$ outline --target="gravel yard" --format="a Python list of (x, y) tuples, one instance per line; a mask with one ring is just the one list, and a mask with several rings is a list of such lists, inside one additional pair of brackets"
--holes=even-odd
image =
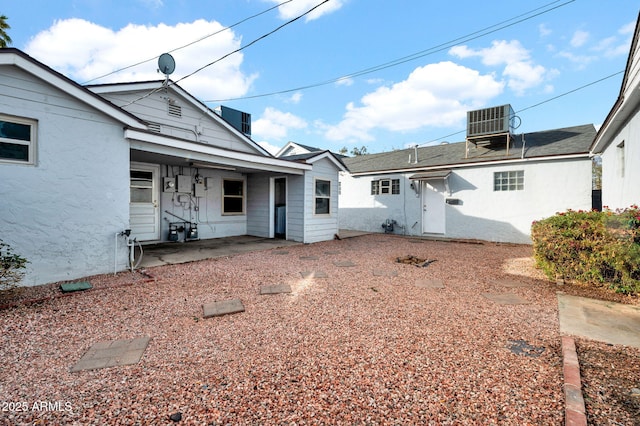
[[(153, 280), (137, 272), (91, 277), (93, 290), (0, 310), (0, 352), (4, 366), (0, 381), (0, 421), (4, 424), (172, 424), (169, 415), (182, 412), (181, 424), (442, 424), (559, 425), (564, 423), (564, 391), (556, 293), (560, 287), (543, 279), (532, 266), (530, 246), (436, 242), (381, 234), (249, 253), (229, 257), (147, 269)], [(590, 424), (639, 424), (639, 397), (630, 396), (631, 389), (640, 387), (640, 350), (576, 340), (579, 359), (587, 361), (585, 397)], [(95, 342), (150, 336), (151, 341), (137, 365), (71, 372), (71, 368)], [(241, 299), (246, 312), (204, 319), (202, 304), (235, 298)], [(637, 305), (637, 300), (569, 285), (561, 289), (570, 294), (604, 297)], [(54, 285), (25, 290), (18, 298), (36, 298), (57, 294)], [(291, 294), (259, 295), (263, 285), (290, 284)], [(425, 268), (395, 262), (397, 257), (411, 255), (432, 261)], [(501, 304), (486, 296), (507, 294), (525, 300), (524, 304)], [(444, 289), (416, 284), (441, 279)], [(302, 272), (326, 273), (327, 278), (312, 278)], [(623, 372), (606, 374), (609, 365)]]

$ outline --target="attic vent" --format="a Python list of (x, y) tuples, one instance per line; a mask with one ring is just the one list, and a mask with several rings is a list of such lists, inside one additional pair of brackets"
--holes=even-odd
[(471, 138), (479, 136), (503, 134), (507, 133), (511, 134), (513, 131), (511, 124), (511, 119), (514, 115), (513, 108), (508, 104), (505, 105), (467, 112), (467, 137)]
[(168, 104), (168, 114), (172, 116), (179, 117), (183, 116), (182, 115), (181, 106), (173, 104)]
[(148, 129), (153, 132), (160, 133), (161, 131), (161, 125), (158, 123), (149, 123), (148, 125)]

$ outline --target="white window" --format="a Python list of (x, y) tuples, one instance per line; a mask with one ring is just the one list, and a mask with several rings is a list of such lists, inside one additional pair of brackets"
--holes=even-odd
[(24, 164), (35, 164), (35, 151), (37, 128), (37, 121), (23, 118), (12, 117), (0, 114), (0, 162)]
[(331, 185), (331, 181), (316, 179), (315, 182), (315, 209), (314, 211), (316, 215), (326, 214), (325, 215), (330, 214), (330, 207)]
[(524, 190), (524, 171), (520, 170), (521, 171), (516, 171), (494, 172), (494, 191), (509, 191)]
[(244, 199), (244, 180), (227, 179), (223, 179), (223, 214), (228, 215), (237, 215), (244, 214), (244, 208), (245, 204)]
[(375, 180), (371, 182), (371, 195), (376, 195), (391, 194), (395, 195), (400, 194), (400, 179), (383, 179), (381, 180)]

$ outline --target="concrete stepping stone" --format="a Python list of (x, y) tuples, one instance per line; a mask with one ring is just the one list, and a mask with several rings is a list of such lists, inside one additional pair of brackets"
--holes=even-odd
[(92, 288), (92, 286), (89, 282), (85, 281), (80, 282), (64, 283), (60, 285), (60, 288), (63, 293), (67, 293), (71, 292), (82, 291), (87, 290)]
[(443, 280), (439, 279), (422, 279), (415, 282), (415, 286), (421, 288), (445, 288)]
[(301, 274), (303, 278), (328, 278), (328, 274), (326, 272), (322, 271), (301, 271), (300, 274)]
[(300, 256), (299, 259), (302, 260), (319, 260), (319, 258), (320, 257), (311, 255), (309, 256)]
[(137, 364), (140, 360), (151, 338), (146, 336), (138, 338), (122, 340), (105, 341), (96, 343), (87, 351), (75, 365), (71, 367), (70, 371), (75, 372), (83, 370), (92, 370), (110, 367)]
[(356, 265), (356, 264), (350, 261), (334, 261), (333, 264), (337, 267), (355, 267)]
[(261, 287), (260, 292), (261, 295), (271, 295), (276, 294), (291, 293), (292, 291), (291, 287), (289, 285), (285, 284), (277, 284), (273, 285), (269, 285)]
[(502, 286), (510, 288), (529, 287), (530, 285), (529, 283), (521, 281), (519, 281), (515, 279), (502, 279), (504, 280), (499, 280), (494, 283), (497, 285)]
[(219, 301), (203, 305), (203, 317), (208, 318), (213, 317), (242, 312), (245, 310), (241, 300), (236, 298), (222, 301)]
[(398, 272), (394, 270), (383, 270), (375, 269), (373, 271), (372, 270), (373, 276), (386, 277), (394, 277), (398, 276)]
[(483, 296), (488, 299), (498, 304), (503, 305), (509, 305), (526, 304), (530, 303), (525, 299), (512, 293), (484, 293)]

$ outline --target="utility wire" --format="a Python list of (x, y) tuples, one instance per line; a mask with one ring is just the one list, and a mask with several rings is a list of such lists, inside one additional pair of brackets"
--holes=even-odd
[[(409, 62), (447, 49), (459, 43), (472, 41), (485, 36), (534, 18), (559, 8), (576, 1), (572, 0), (565, 1), (561, 4), (548, 8), (549, 7), (564, 0), (557, 0), (537, 8), (466, 35), (457, 38), (427, 49), (371, 67), (335, 78), (290, 89), (255, 95), (223, 99), (218, 99), (203, 101), (212, 103), (265, 97), (288, 93), (322, 86), (334, 83), (343, 80), (361, 76)], [(549, 9), (539, 11), (546, 8)]]
[[(622, 70), (601, 78), (553, 97), (542, 101), (519, 110), (514, 112), (515, 115), (520, 113), (558, 99), (586, 88), (599, 83), (606, 80), (614, 77), (625, 72)], [(419, 146), (427, 146), (432, 143), (466, 132), (466, 129), (464, 129), (432, 140), (419, 144)]]
[[(243, 19), (227, 27), (221, 29), (213, 33), (204, 36), (185, 45), (170, 50), (166, 53), (171, 53), (185, 48), (211, 37), (220, 33), (231, 29), (249, 20), (268, 12), (294, 0), (286, 0), (278, 4), (263, 11)], [(120, 72), (154, 60), (158, 58), (158, 55), (153, 57), (136, 63), (113, 71), (103, 75), (96, 77), (82, 83), (83, 85), (91, 82)]]
[(288, 25), (298, 20), (307, 15), (330, 0), (325, 0), (298, 16), (288, 21), (269, 32), (255, 39), (246, 45), (239, 48), (229, 53), (224, 55), (216, 60), (207, 64), (175, 81), (171, 81), (159, 88), (155, 89), (147, 94), (133, 100), (122, 106), (125, 107), (144, 99), (161, 90), (174, 85), (183, 80), (224, 59), (233, 54), (241, 51), (251, 46), (261, 40), (273, 34)]

